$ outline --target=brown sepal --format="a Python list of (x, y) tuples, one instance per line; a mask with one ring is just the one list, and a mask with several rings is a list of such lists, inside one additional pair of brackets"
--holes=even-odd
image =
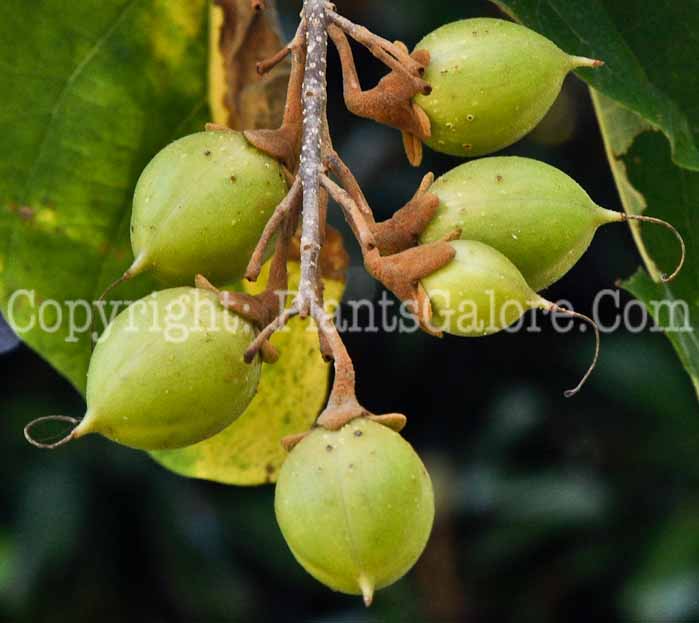
[[(263, 298), (257, 297), (243, 293), (237, 293), (219, 290), (202, 275), (196, 275), (195, 280), (195, 286), (212, 292), (217, 295), (223, 307), (232, 311), (259, 329), (269, 313), (267, 301)], [(275, 363), (279, 357), (279, 353), (271, 343), (265, 342), (260, 350), (262, 360), (267, 363)]]
[(289, 435), (282, 438), (281, 443), (285, 450), (289, 452), (308, 435), (310, 431), (306, 431), (308, 432), (293, 434)]
[(368, 415), (367, 418), (390, 428), (396, 432), (401, 432), (407, 423), (407, 419), (405, 415), (398, 413), (389, 413), (391, 414), (375, 415)]
[[(361, 89), (350, 44), (344, 32), (337, 25), (330, 25), (327, 30), (339, 53), (343, 76), (343, 92), (346, 105), (349, 111), (361, 117), (368, 118), (401, 131), (422, 140), (429, 138), (431, 134), (430, 121), (424, 112), (412, 102), (412, 98), (419, 93), (429, 93), (431, 89), (428, 83), (406, 71), (393, 70), (381, 79), (374, 88), (366, 90)], [(431, 60), (427, 50), (417, 50), (410, 56), (423, 66), (427, 66)]]
[(417, 245), (419, 237), (431, 221), (439, 205), (439, 197), (427, 191), (434, 180), (434, 174), (428, 173), (423, 179), (421, 185), (413, 198), (403, 207), (394, 213), (391, 218), (383, 222), (374, 224), (371, 228), (377, 247), (382, 255), (391, 255), (413, 247)]
[(357, 418), (364, 417), (378, 423), (386, 426), (397, 432), (401, 431), (405, 426), (407, 422), (407, 418), (403, 415), (398, 413), (394, 413), (378, 415), (373, 414), (360, 405), (356, 400), (350, 399), (345, 402), (335, 405), (329, 403), (325, 410), (321, 413), (317, 421), (317, 426), (324, 428), (331, 431), (336, 431), (340, 429), (348, 423)]
[(264, 129), (248, 130), (243, 133), (248, 141), (260, 150), (281, 162), (292, 172), (296, 172), (298, 168), (298, 156), (300, 149), (302, 134), (302, 88), (304, 75), (305, 51), (305, 46), (297, 46), (292, 49), (292, 67), (287, 90), (287, 97), (282, 125), (276, 130)]
[(258, 149), (273, 158), (279, 161), (292, 171), (296, 171), (297, 163), (296, 159), (300, 144), (301, 130), (301, 124), (291, 123), (283, 125), (278, 129), (272, 130), (268, 129), (254, 130), (245, 130), (244, 135), (248, 141)]
[[(341, 412), (337, 410), (330, 414), (324, 411), (321, 417), (326, 416), (326, 421), (322, 424), (318, 419), (318, 426), (334, 431), (338, 430), (351, 421), (360, 417), (365, 417), (370, 420), (385, 426), (397, 432), (402, 431), (408, 421), (405, 415), (398, 413), (375, 415), (365, 410), (361, 406), (357, 405), (357, 410)], [(282, 446), (289, 452), (313, 431), (307, 431), (305, 432), (286, 436), (281, 441)]]
[(205, 130), (213, 132), (235, 132), (230, 128), (221, 124), (211, 122), (205, 123)]
[(402, 301), (409, 305), (411, 311), (416, 317), (422, 329), (432, 335), (441, 336), (441, 332), (434, 329), (430, 323), (432, 312), (429, 298), (420, 284), (420, 280), (446, 265), (455, 257), (455, 249), (447, 241), (438, 241), (429, 244), (417, 246), (389, 256), (381, 256), (377, 250), (365, 254), (365, 265), (369, 273), (391, 291)]

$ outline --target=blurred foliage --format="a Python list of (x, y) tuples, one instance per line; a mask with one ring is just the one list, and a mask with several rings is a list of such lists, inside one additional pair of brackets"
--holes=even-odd
[[(609, 621), (685, 623), (699, 619), (699, 515), (697, 511), (699, 427), (692, 387), (660, 333), (619, 331), (604, 336), (601, 362), (585, 391), (568, 401), (560, 393), (588, 363), (590, 335), (555, 333), (542, 315), (539, 334), (498, 335), (481, 340), (375, 333), (347, 333), (347, 343), (357, 366), (360, 397), (374, 412), (403, 411), (410, 417), (405, 434), (425, 459), (435, 482), (439, 511), (432, 540), (414, 572), (380, 594), (369, 612), (356, 599), (332, 593), (309, 577), (293, 560), (274, 522), (271, 487), (239, 488), (180, 478), (162, 469), (145, 455), (92, 437), (50, 454), (27, 446), (20, 431), (28, 419), (50, 413), (80, 414), (85, 406), (73, 388), (25, 346), (1, 354), (3, 433), (0, 445), (0, 619), (16, 622), (236, 623), (245, 621), (407, 623), (515, 621), (529, 623)], [(380, 218), (410, 198), (422, 174), (405, 163), (398, 134), (344, 113), (337, 70), (329, 72), (331, 123), (338, 148), (355, 172)], [(587, 90), (572, 77), (559, 104), (572, 124), (561, 141), (558, 124), (550, 123), (506, 152), (540, 158), (572, 174), (601, 206), (620, 208)], [(412, 44), (437, 25), (468, 15), (497, 15), (490, 3), (425, 2), (413, 0), (380, 3), (358, 0), (342, 7), (349, 17), (385, 35)], [(639, 261), (629, 231), (621, 226), (600, 231), (584, 259), (547, 294), (555, 300), (566, 296), (579, 310), (589, 310), (595, 293), (634, 271)], [(342, 313), (352, 321), (351, 300), (367, 296), (375, 301), (382, 293), (359, 266), (356, 247)], [(357, 49), (360, 70), (367, 85), (383, 73), (379, 64)], [(440, 175), (459, 161), (428, 152), (425, 167)], [(299, 5), (282, 3), (287, 36), (292, 30)], [(606, 299), (599, 311), (605, 322), (614, 319), (614, 305)], [(357, 323), (365, 322), (371, 310), (362, 308)], [(334, 210), (333, 224), (345, 228)]]

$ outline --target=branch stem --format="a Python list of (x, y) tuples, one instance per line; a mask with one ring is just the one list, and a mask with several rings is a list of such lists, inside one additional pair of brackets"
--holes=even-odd
[(364, 215), (357, 204), (347, 191), (339, 186), (325, 175), (322, 175), (321, 180), (322, 185), (341, 208), (355, 236), (360, 243), (363, 254), (372, 249), (376, 246), (374, 237)]
[[(361, 406), (356, 399), (354, 366), (332, 317), (324, 308), (320, 255), (325, 233), (328, 194), (337, 201), (360, 244), (365, 263), (371, 274), (377, 278), (401, 271), (388, 260), (385, 267), (376, 245), (374, 231), (376, 224), (372, 211), (355, 177), (333, 149), (327, 118), (327, 86), (326, 77), (329, 28), (340, 28), (368, 47), (373, 54), (422, 88), (428, 88), (420, 77), (424, 66), (412, 59), (404, 47), (381, 38), (339, 16), (327, 0), (304, 0), (301, 25), (293, 41), (270, 59), (261, 63), (260, 70), (268, 69), (292, 52), (292, 76), (284, 124), (278, 132), (264, 131), (246, 134), (250, 141), (275, 157), (281, 153), (290, 164), (299, 155), (297, 176), (287, 196), (276, 209), (266, 227), (248, 266), (247, 277), (254, 280), (259, 273), (262, 259), (273, 235), (281, 229), (278, 250), (285, 245), (300, 203), (302, 220), (300, 246), (301, 272), (299, 288), (293, 303), (262, 328), (245, 353), (245, 360), (249, 362), (267, 345), (267, 340), (294, 316), (311, 317), (317, 326), (322, 354), (334, 362), (334, 380), (326, 408), (318, 417), (317, 425), (336, 431), (355, 417), (369, 417), (399, 431), (406, 422), (401, 414), (373, 415)], [(409, 264), (406, 279), (419, 280), (424, 262), (415, 261), (404, 252)], [(399, 283), (404, 298), (415, 298), (415, 283)], [(284, 282), (286, 275), (281, 270), (284, 256), (277, 253), (279, 282)], [(289, 449), (303, 437), (298, 435), (284, 441)], [(339, 184), (325, 174), (328, 170), (336, 177)], [(299, 124), (301, 132), (300, 149), (298, 143)]]
[(265, 253), (271, 240), (281, 226), (285, 218), (289, 212), (296, 209), (301, 199), (301, 193), (302, 189), (298, 176), (294, 181), (288, 193), (282, 201), (277, 207), (268, 221), (247, 266), (245, 278), (252, 282), (256, 281), (259, 275), (265, 259)]
[(327, 47), (327, 21), (325, 0), (304, 0), (303, 14), (306, 25), (306, 59), (302, 92), (303, 110), (303, 127), (299, 175), (303, 188), (302, 229), (301, 234), (301, 279), (298, 296), (297, 307), (302, 316), (308, 316), (314, 303), (322, 306), (320, 286), (319, 261), (322, 237), (321, 226), (321, 216), (320, 177), (323, 172), (322, 156), (326, 122), (327, 89), (326, 83)]

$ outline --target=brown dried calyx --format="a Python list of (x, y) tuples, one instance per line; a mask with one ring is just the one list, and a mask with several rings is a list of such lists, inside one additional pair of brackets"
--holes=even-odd
[(386, 221), (377, 223), (355, 178), (336, 153), (327, 158), (327, 167), (341, 181), (342, 187), (326, 176), (322, 176), (321, 183), (331, 196), (340, 206), (360, 245), (366, 270), (404, 302), (416, 317), (422, 329), (430, 334), (440, 336), (440, 332), (431, 327), (432, 310), (430, 301), (419, 281), (446, 265), (454, 258), (455, 251), (448, 241), (458, 237), (459, 231), (451, 232), (445, 239), (424, 245), (418, 245), (418, 238), (431, 219), (439, 204), (438, 198), (427, 191), (433, 180), (432, 174), (426, 175), (412, 200)]
[(417, 93), (427, 94), (431, 93), (431, 86), (419, 76), (430, 61), (430, 53), (425, 50), (417, 50), (410, 56), (406, 47), (402, 42), (392, 43), (394, 52), (399, 51), (413, 60), (419, 68), (413, 73), (391, 56), (379, 58), (386, 61), (390, 59), (392, 70), (372, 89), (362, 90), (359, 80), (353, 55), (347, 36), (339, 26), (333, 24), (328, 27), (328, 33), (339, 53), (343, 76), (343, 95), (348, 110), (355, 114), (401, 130), (405, 149), (410, 163), (417, 167), (422, 160), (422, 141), (431, 137), (431, 126), (430, 121), (423, 109), (412, 101)]
[[(345, 192), (333, 197), (346, 209), (356, 213), (350, 224), (356, 237), (367, 236), (367, 231), (372, 235), (371, 246), (378, 248), (382, 256), (391, 255), (417, 246), (420, 236), (432, 219), (439, 205), (439, 198), (428, 190), (434, 181), (434, 176), (431, 172), (425, 175), (412, 199), (385, 221), (378, 223), (374, 220), (373, 213), (358, 183), (349, 169), (334, 151), (326, 159), (326, 166), (338, 179), (340, 183), (339, 189)], [(346, 195), (354, 202), (349, 205)], [(361, 226), (363, 222), (367, 226), (365, 231)]]
[(292, 57), (292, 67), (288, 84), (285, 108), (281, 126), (277, 129), (262, 129), (248, 130), (244, 132), (245, 137), (256, 147), (267, 154), (283, 163), (291, 171), (295, 173), (298, 169), (298, 161), (301, 143), (303, 118), (302, 111), (302, 90), (306, 52), (304, 43), (305, 33), (305, 25), (302, 21), (294, 39), (270, 59), (257, 64), (258, 73), (263, 73), (269, 70), (291, 53)]
[(418, 189), (413, 197), (408, 203), (393, 214), (389, 220), (373, 224), (372, 232), (381, 255), (390, 255), (417, 246), (419, 238), (432, 219), (439, 205), (439, 198), (428, 191), (434, 180), (434, 173), (429, 173), (424, 176)]
[[(398, 432), (406, 425), (406, 417), (398, 413), (378, 415), (373, 414), (360, 405), (356, 397), (355, 384), (355, 371), (350, 357), (332, 321), (323, 310), (316, 308), (314, 315), (318, 330), (327, 349), (329, 357), (334, 363), (335, 375), (331, 393), (326, 407), (316, 421), (315, 427), (322, 427), (328, 430), (338, 430), (354, 419), (361, 417), (365, 417), (389, 427)], [(308, 432), (294, 435), (283, 438), (282, 445), (289, 451), (306, 436)]]
[[(326, 224), (324, 239), (319, 258), (320, 263), (321, 275), (325, 278), (343, 282), (346, 280), (348, 267), (350, 262), (350, 258), (344, 246), (344, 241), (340, 232), (329, 224)], [(300, 240), (300, 233), (297, 231), (291, 241), (291, 245), (289, 251), (289, 259), (299, 261), (301, 257)]]
[[(331, 413), (329, 424), (321, 424), (319, 419), (315, 428), (321, 427), (330, 430), (338, 430), (351, 421), (359, 417), (363, 417), (383, 425), (397, 432), (402, 431), (407, 422), (406, 416), (399, 413), (394, 413), (379, 415), (375, 415), (367, 411), (357, 403), (357, 410), (348, 410), (328, 412), (327, 407), (321, 415)], [(282, 446), (289, 452), (308, 435), (311, 431), (285, 436), (281, 441)]]
[[(219, 290), (202, 275), (197, 275), (195, 281), (196, 287), (208, 290), (216, 294), (219, 298), (220, 303), (227, 309), (237, 314), (252, 324), (256, 329), (261, 330), (279, 314), (279, 309), (283, 302), (278, 299), (274, 289), (269, 288), (259, 295), (251, 295), (244, 293)], [(280, 358), (277, 349), (266, 339), (258, 350), (262, 360), (266, 363), (274, 363)], [(246, 361), (250, 362), (253, 358), (246, 357)], [(270, 284), (272, 279), (270, 274)]]
[(415, 316), (423, 330), (432, 335), (441, 337), (442, 333), (431, 326), (432, 310), (430, 300), (420, 282), (424, 278), (448, 264), (455, 257), (455, 249), (446, 241), (439, 241), (423, 245), (389, 256), (380, 256), (376, 250), (369, 252), (365, 258), (365, 265), (369, 273), (407, 305), (409, 311)]

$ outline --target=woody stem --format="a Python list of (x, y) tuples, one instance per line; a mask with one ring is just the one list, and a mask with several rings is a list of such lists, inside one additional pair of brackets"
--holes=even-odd
[(298, 296), (298, 309), (302, 316), (309, 315), (314, 304), (322, 306), (319, 259), (322, 239), (321, 224), (321, 188), (320, 179), (323, 172), (322, 158), (327, 96), (326, 74), (327, 56), (327, 26), (326, 5), (324, 0), (304, 0), (304, 18), (306, 22), (306, 55), (304, 81), (302, 90), (303, 110), (303, 128), (299, 176), (303, 187), (301, 246), (301, 278)]

